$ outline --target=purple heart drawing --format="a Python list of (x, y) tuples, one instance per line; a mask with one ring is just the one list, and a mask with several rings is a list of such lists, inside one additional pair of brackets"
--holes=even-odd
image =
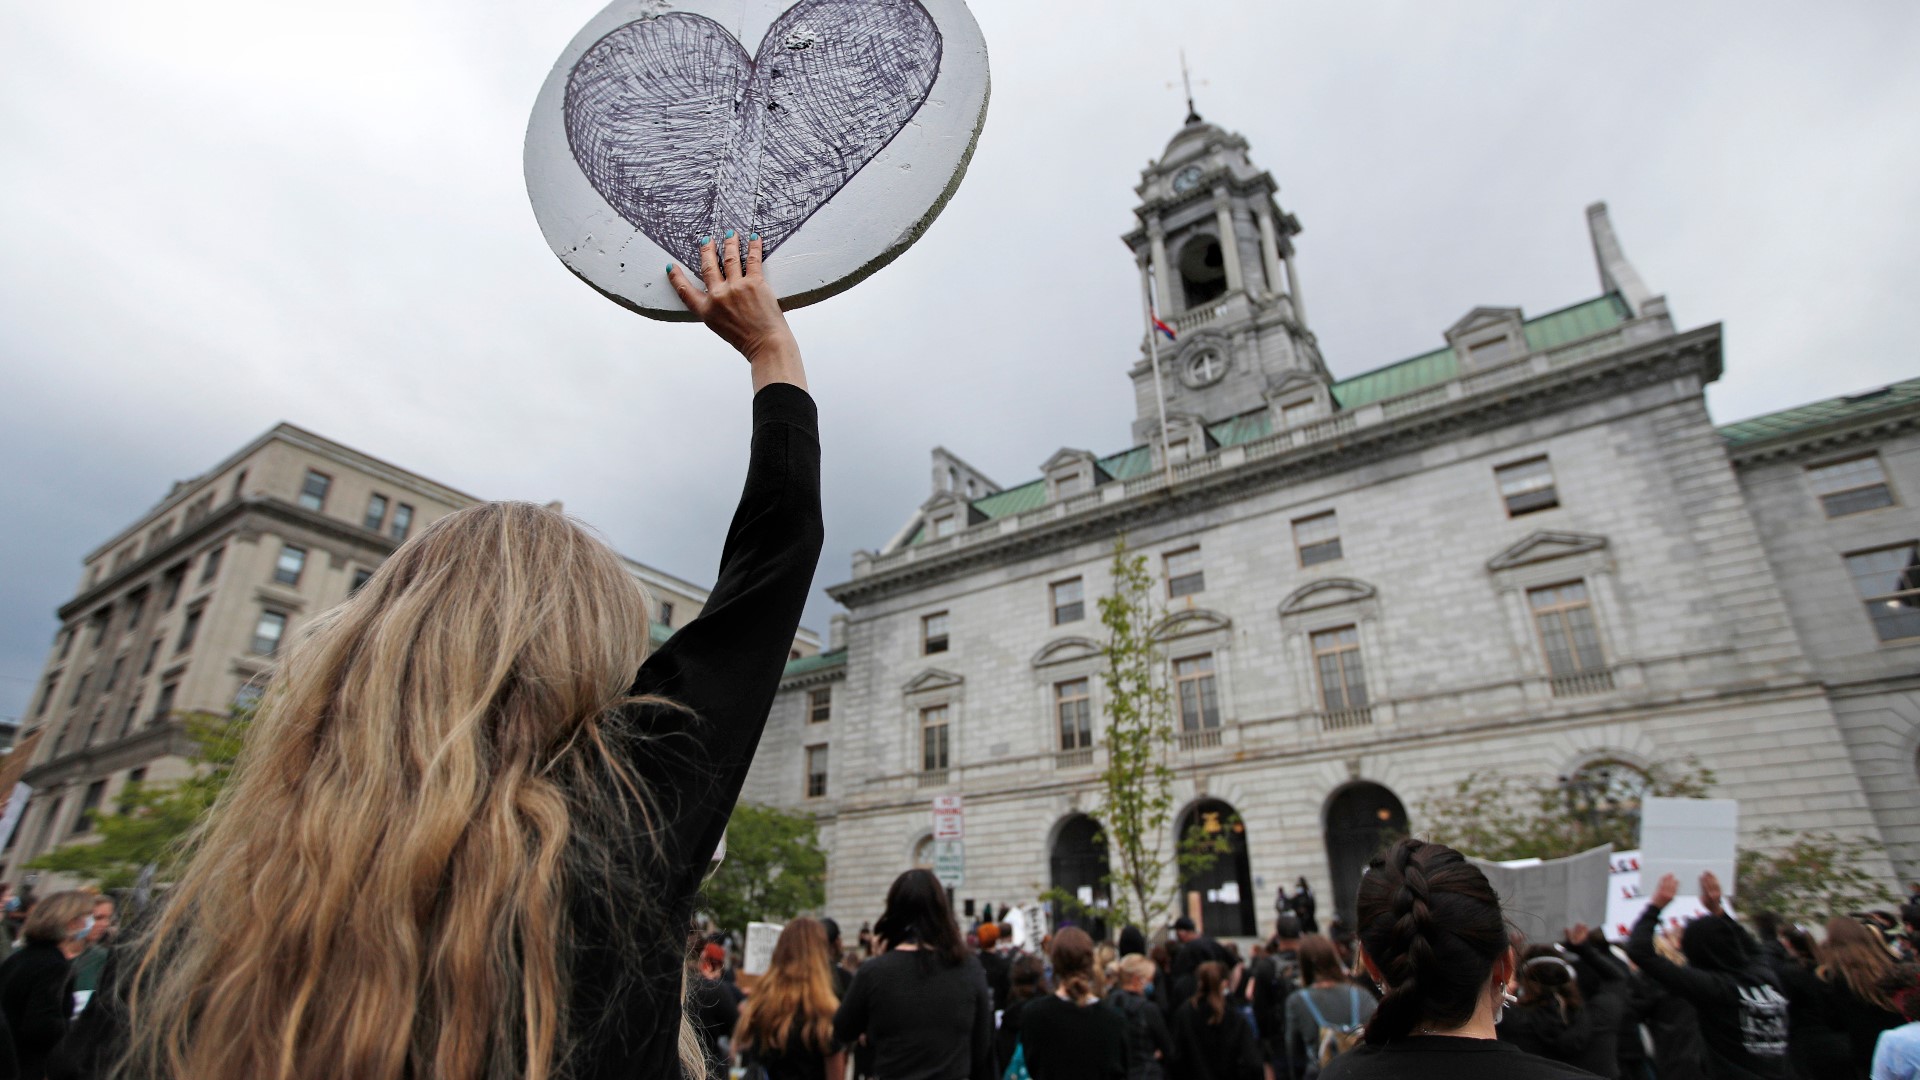
[(628, 222), (686, 265), (698, 265), (700, 238), (730, 228), (759, 232), (768, 255), (831, 199), (907, 125), (927, 98), (940, 71), (943, 36), (919, 0), (801, 0), (775, 20), (752, 59), (731, 32), (705, 16), (676, 12), (626, 23), (589, 47), (569, 72), (563, 117), (572, 156), (595, 189)]

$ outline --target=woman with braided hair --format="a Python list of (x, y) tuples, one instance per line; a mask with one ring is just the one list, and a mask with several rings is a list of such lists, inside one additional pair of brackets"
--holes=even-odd
[(1373, 860), (1360, 885), (1357, 898), (1358, 943), (1364, 968), (1384, 994), (1366, 1029), (1366, 1044), (1335, 1058), (1321, 1073), (1322, 1080), (1369, 1080), (1418, 1076), (1426, 1080), (1591, 1080), (1591, 1074), (1562, 1063), (1531, 1055), (1497, 1039), (1497, 1023), (1509, 1002), (1506, 991), (1516, 965), (1500, 903), (1481, 871), (1452, 848), (1408, 838)]

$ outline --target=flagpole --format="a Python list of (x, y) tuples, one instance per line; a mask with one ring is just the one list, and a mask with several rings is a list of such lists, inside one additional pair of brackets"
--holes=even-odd
[(1148, 309), (1147, 331), (1157, 404), (1166, 484), (1170, 491), (1175, 482), (1170, 453), (1166, 407), (1158, 354), (1157, 339), (1159, 331), (1157, 325), (1157, 292), (1155, 286), (1155, 275), (1158, 270), (1150, 265), (1150, 271), (1147, 277)]

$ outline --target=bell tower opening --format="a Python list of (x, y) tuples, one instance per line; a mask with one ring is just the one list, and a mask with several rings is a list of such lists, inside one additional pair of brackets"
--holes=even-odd
[(1223, 250), (1218, 239), (1208, 234), (1200, 234), (1191, 238), (1181, 247), (1177, 260), (1179, 278), (1185, 310), (1192, 310), (1226, 294), (1229, 285)]

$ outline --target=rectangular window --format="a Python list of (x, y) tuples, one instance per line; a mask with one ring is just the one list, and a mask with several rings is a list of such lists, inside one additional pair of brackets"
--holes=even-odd
[(1061, 625), (1082, 620), (1085, 616), (1083, 578), (1076, 578), (1054, 583), (1050, 587), (1053, 625)]
[(1054, 692), (1060, 751), (1068, 751), (1091, 748), (1091, 708), (1089, 679), (1081, 678), (1054, 684)]
[(115, 688), (124, 669), (126, 658), (125, 653), (116, 657), (110, 669), (109, 674), (103, 686), (103, 691), (110, 691)]
[(35, 712), (36, 717), (44, 716), (54, 695), (60, 675), (59, 671), (47, 675)]
[(658, 606), (658, 622), (671, 628), (674, 612), (674, 604), (669, 601), (661, 601)]
[(415, 509), (409, 504), (401, 503), (395, 506), (389, 531), (389, 535), (393, 540), (403, 542), (408, 538)]
[(831, 688), (820, 688), (809, 691), (808, 698), (808, 723), (826, 723), (831, 717)]
[(1076, 473), (1056, 479), (1056, 492), (1058, 498), (1064, 499), (1081, 493), (1087, 489), (1086, 479), (1084, 473)]
[(183, 562), (169, 568), (164, 577), (163, 584), (163, 600), (162, 611), (171, 611), (178, 601), (188, 569), (187, 563)]
[(1168, 462), (1177, 465), (1187, 462), (1192, 457), (1192, 443), (1190, 439), (1181, 438), (1172, 440), (1167, 444), (1166, 451)]
[(243, 494), (245, 485), (248, 475), (247, 470), (243, 469), (236, 474), (234, 481), (230, 498), (233, 500), (237, 500), (241, 498)]
[(276, 563), (273, 579), (276, 583), (289, 586), (297, 586), (300, 580), (307, 554), (306, 549), (292, 545), (283, 544)]
[(370, 531), (379, 532), (384, 525), (388, 506), (388, 500), (383, 494), (373, 493), (370, 497), (363, 523), (363, 527)]
[(92, 672), (85, 672), (79, 677), (69, 698), (69, 708), (77, 705), (85, 694)]
[(939, 705), (921, 709), (921, 732), (922, 768), (924, 772), (939, 772), (950, 768), (948, 706)]
[(350, 588), (350, 595), (356, 594), (370, 579), (373, 575), (373, 570), (361, 568), (355, 570)]
[(136, 629), (144, 613), (144, 609), (149, 596), (149, 589), (143, 588), (131, 594), (127, 601), (127, 616), (124, 627), (124, 632), (130, 634)]
[(1218, 728), (1220, 724), (1214, 658), (1210, 653), (1176, 660), (1174, 664), (1175, 688), (1182, 731), (1190, 732)]
[(142, 663), (140, 674), (144, 677), (152, 671), (163, 643), (162, 639), (156, 637), (150, 644)]
[(215, 548), (208, 552), (199, 580), (199, 584), (205, 584), (214, 580), (217, 575), (223, 559), (224, 546)]
[(1807, 470), (1814, 493), (1819, 497), (1827, 517), (1832, 518), (1893, 505), (1894, 500), (1877, 454), (1869, 454), (1845, 460), (1813, 466)]
[(1544, 456), (1496, 468), (1496, 479), (1509, 516), (1514, 517), (1559, 506), (1554, 477), (1549, 458)]
[(137, 791), (140, 785), (144, 783), (147, 773), (146, 767), (139, 767), (129, 771), (126, 781), (116, 799), (118, 812), (124, 814), (131, 812), (133, 808), (132, 798)]
[(957, 530), (957, 517), (953, 515), (943, 515), (933, 519), (931, 535), (931, 539), (940, 539), (954, 534)]
[(102, 608), (94, 613), (91, 619), (89, 648), (97, 649), (101, 646), (111, 620), (111, 612), (109, 608)]
[(158, 525), (151, 529), (146, 541), (145, 550), (150, 553), (156, 550), (166, 542), (172, 535), (174, 524), (171, 519)]
[(68, 658), (75, 635), (73, 627), (65, 627), (60, 632), (58, 658), (63, 661)]
[(1168, 554), (1163, 558), (1169, 598), (1177, 598), (1202, 592), (1205, 586), (1200, 550), (1197, 546)]
[(1485, 366), (1503, 361), (1513, 356), (1518, 352), (1512, 338), (1505, 336), (1474, 344), (1469, 347), (1469, 359), (1475, 366)]
[(1881, 641), (1891, 641), (1920, 637), (1920, 543), (1907, 543), (1894, 547), (1846, 555), (1848, 569)]
[(129, 705), (125, 712), (119, 737), (124, 739), (131, 733), (138, 719), (140, 704), (138, 694)]
[(192, 646), (197, 636), (197, 632), (204, 613), (204, 604), (196, 604), (188, 609), (185, 616), (180, 636), (176, 646), (176, 653), (188, 651)]
[(284, 613), (268, 610), (262, 612), (255, 628), (250, 650), (257, 655), (270, 656), (276, 654), (286, 628), (287, 617)]
[(172, 712), (179, 684), (170, 682), (162, 685), (156, 700), (152, 721), (155, 724), (163, 723), (169, 719)]
[(1357, 627), (1349, 626), (1315, 633), (1310, 637), (1320, 684), (1323, 709), (1329, 713), (1363, 708), (1368, 704)]
[(823, 744), (806, 747), (806, 797), (811, 798), (824, 797), (828, 791), (828, 745)]
[(1315, 403), (1311, 401), (1290, 404), (1283, 407), (1282, 412), (1282, 423), (1285, 428), (1297, 427), (1308, 422), (1313, 418), (1315, 410)]
[(1529, 590), (1528, 597), (1551, 675), (1557, 677), (1576, 675), (1602, 670), (1605, 666), (1585, 582), (1572, 583)]
[(1343, 554), (1336, 513), (1330, 511), (1294, 521), (1292, 525), (1300, 566), (1307, 567), (1340, 559)]
[(923, 616), (923, 656), (946, 652), (949, 646), (948, 627), (948, 613), (943, 611)]
[(297, 499), (298, 505), (305, 509), (316, 512), (323, 510), (330, 486), (331, 479), (328, 475), (309, 469), (306, 473)]
[(263, 695), (263, 688), (257, 680), (249, 680), (237, 689), (233, 699), (233, 708), (243, 711), (255, 708)]
[(72, 829), (72, 835), (82, 835), (92, 831), (95, 815), (104, 797), (106, 781), (102, 779), (91, 782), (85, 790), (79, 810)]

